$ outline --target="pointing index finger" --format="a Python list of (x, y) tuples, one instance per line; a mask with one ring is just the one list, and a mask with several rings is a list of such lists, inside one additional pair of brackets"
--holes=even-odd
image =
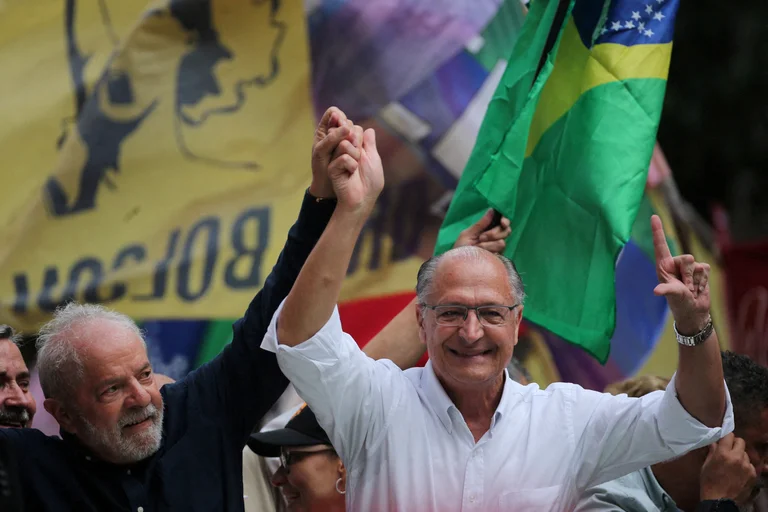
[(671, 258), (671, 253), (666, 238), (661, 220), (658, 215), (653, 215), (651, 218), (651, 223), (653, 242), (656, 261), (658, 263), (664, 259)]

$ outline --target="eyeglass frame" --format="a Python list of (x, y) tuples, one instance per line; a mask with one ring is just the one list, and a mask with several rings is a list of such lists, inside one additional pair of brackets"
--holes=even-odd
[(505, 308), (510, 312), (521, 305), (519, 302), (513, 305), (493, 304), (488, 304), (480, 306), (472, 307), (460, 304), (443, 304), (431, 305), (424, 303), (420, 303), (421, 306), (425, 308), (430, 309), (436, 312), (437, 308), (445, 307), (464, 308), (464, 315), (462, 321), (455, 325), (440, 323), (439, 319), (439, 315), (436, 314), (435, 321), (440, 325), (451, 327), (458, 327), (464, 324), (468, 317), (470, 311), (474, 311), (476, 317), (481, 324), (487, 327), (497, 327), (506, 325), (508, 321), (507, 317), (504, 318), (504, 322), (499, 324), (488, 324), (484, 322), (479, 310), (486, 308)]
[(303, 450), (290, 450), (286, 451), (284, 447), (280, 447), (280, 451), (279, 460), (286, 474), (290, 474), (290, 466), (296, 461), (292, 460), (294, 454), (298, 455), (300, 454), (299, 460), (307, 457), (311, 455), (330, 452), (336, 453), (336, 451), (332, 446), (324, 449), (307, 451)]

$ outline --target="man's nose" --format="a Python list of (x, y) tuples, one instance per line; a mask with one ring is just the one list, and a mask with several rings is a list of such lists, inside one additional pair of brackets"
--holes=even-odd
[(17, 383), (13, 382), (10, 385), (10, 389), (4, 401), (5, 406), (6, 405), (30, 410), (34, 399), (30, 392), (25, 392)]
[(484, 335), (483, 327), (475, 310), (469, 310), (467, 313), (467, 317), (460, 330), (461, 336), (467, 341), (471, 343), (478, 341)]
[(131, 384), (131, 386), (128, 406), (133, 407), (139, 407), (143, 408), (148, 406), (151, 401), (151, 396), (145, 387), (138, 380), (134, 380)]
[(287, 481), (285, 468), (284, 468), (282, 463), (274, 474), (271, 479), (271, 484), (275, 487), (280, 487), (286, 484)]

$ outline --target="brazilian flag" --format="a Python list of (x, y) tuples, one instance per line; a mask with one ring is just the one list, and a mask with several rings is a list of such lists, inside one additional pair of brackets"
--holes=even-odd
[(615, 268), (632, 232), (641, 204), (665, 94), (678, 0), (534, 0), (504, 75), (489, 106), (470, 160), (463, 174), (438, 239), (437, 253), (448, 249), (460, 232), (491, 206), (511, 219), (513, 231), (507, 242), (506, 254), (514, 259), (528, 290), (525, 317), (583, 348), (603, 362), (607, 359), (616, 320)]

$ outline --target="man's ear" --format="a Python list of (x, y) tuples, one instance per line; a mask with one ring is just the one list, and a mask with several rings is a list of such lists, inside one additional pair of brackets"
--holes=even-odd
[(524, 307), (521, 305), (512, 312), (516, 315), (515, 335), (514, 337), (515, 341), (514, 343), (516, 346), (519, 341), (519, 330), (523, 317), (523, 311)]
[(416, 315), (417, 321), (419, 328), (419, 338), (421, 342), (426, 345), (426, 332), (424, 323), (425, 321), (425, 309), (422, 304), (416, 303)]
[(66, 431), (72, 434), (77, 434), (77, 429), (71, 413), (59, 400), (51, 398), (46, 398), (43, 404), (46, 411), (53, 416), (61, 427)]

